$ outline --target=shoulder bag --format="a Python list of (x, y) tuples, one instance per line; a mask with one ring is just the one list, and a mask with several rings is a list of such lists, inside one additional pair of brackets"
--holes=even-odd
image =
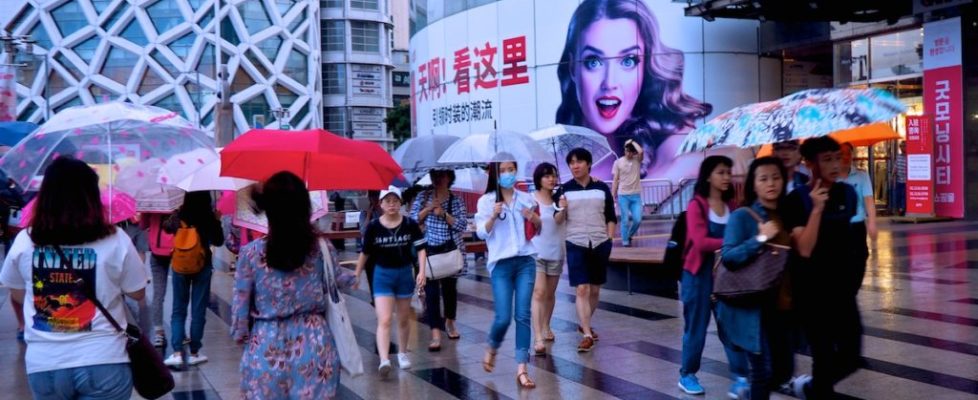
[(322, 238), (318, 240), (323, 259), (323, 267), (324, 292), (327, 302), (327, 322), (334, 339), (336, 349), (339, 355), (341, 367), (347, 371), (353, 377), (364, 373), (363, 362), (344, 297), (339, 292), (334, 273), (334, 267), (331, 254), (327, 244)]
[(76, 278), (86, 295), (119, 333), (127, 336), (126, 350), (130, 359), (129, 367), (132, 372), (133, 385), (138, 394), (147, 399), (158, 399), (173, 390), (175, 386), (174, 379), (168, 367), (164, 364), (161, 356), (153, 346), (151, 341), (142, 333), (137, 325), (128, 324), (124, 330), (98, 299), (96, 295), (75, 272), (60, 246), (55, 244), (54, 249), (58, 252), (63, 267), (67, 269)]
[[(426, 275), (427, 279), (435, 280), (444, 278), (454, 276), (461, 272), (463, 263), (463, 256), (455, 241), (454, 229), (449, 224), (448, 228), (450, 236), (449, 240), (439, 245), (428, 245), (426, 250), (427, 258), (427, 268)], [(449, 208), (447, 212), (451, 214), (454, 203), (454, 195), (450, 195), (449, 200)]]
[[(714, 283), (713, 294), (716, 299), (728, 301), (748, 300), (774, 289), (781, 281), (790, 253), (790, 247), (775, 244), (765, 243), (757, 255), (750, 261), (739, 268), (732, 270), (726, 267), (717, 251), (714, 267)], [(761, 217), (753, 210), (748, 207), (744, 209), (759, 223), (763, 223)]]

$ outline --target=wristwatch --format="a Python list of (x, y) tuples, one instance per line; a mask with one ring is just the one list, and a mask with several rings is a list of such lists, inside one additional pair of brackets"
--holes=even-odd
[(758, 234), (755, 238), (758, 242), (763, 243), (764, 243), (769, 240), (769, 237), (766, 235), (762, 234)]

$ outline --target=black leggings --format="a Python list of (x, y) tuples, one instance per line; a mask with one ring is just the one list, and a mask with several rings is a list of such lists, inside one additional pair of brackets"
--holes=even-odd
[[(428, 280), (425, 286), (426, 305), (425, 306), (426, 320), (432, 329), (446, 330), (445, 323), (445, 319), (455, 320), (456, 318), (458, 300), (457, 291), (457, 278), (453, 277), (449, 277), (436, 280)], [(442, 298), (444, 303), (444, 311), (442, 308)]]

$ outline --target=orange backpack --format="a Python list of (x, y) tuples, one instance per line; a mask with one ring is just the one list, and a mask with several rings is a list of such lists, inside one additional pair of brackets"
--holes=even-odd
[(171, 267), (174, 272), (182, 274), (195, 274), (199, 272), (203, 269), (205, 262), (205, 250), (199, 234), (195, 227), (187, 226), (182, 220), (179, 228), (174, 236), (173, 243), (173, 250), (171, 262)]

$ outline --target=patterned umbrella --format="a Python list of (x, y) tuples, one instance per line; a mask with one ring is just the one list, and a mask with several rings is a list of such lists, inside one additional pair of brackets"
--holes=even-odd
[[(54, 116), (40, 128), (16, 145), (0, 159), (0, 167), (22, 187), (29, 191), (39, 189), (44, 171), (53, 160), (64, 155), (84, 161), (101, 172), (102, 186), (112, 186), (122, 169), (153, 159), (164, 161), (175, 155), (200, 148), (213, 149), (213, 139), (174, 112), (151, 106), (138, 106), (130, 103), (114, 102), (90, 106), (80, 106), (67, 109)], [(158, 177), (153, 174), (144, 174), (140, 178), (154, 183)], [(179, 180), (186, 177), (172, 177)]]
[(887, 121), (906, 111), (906, 107), (890, 93), (879, 89), (812, 89), (799, 92), (775, 101), (756, 103), (739, 107), (722, 114), (690, 133), (680, 147), (679, 154), (701, 151), (711, 147), (731, 145), (744, 148), (792, 140), (823, 136), (869, 124)]

